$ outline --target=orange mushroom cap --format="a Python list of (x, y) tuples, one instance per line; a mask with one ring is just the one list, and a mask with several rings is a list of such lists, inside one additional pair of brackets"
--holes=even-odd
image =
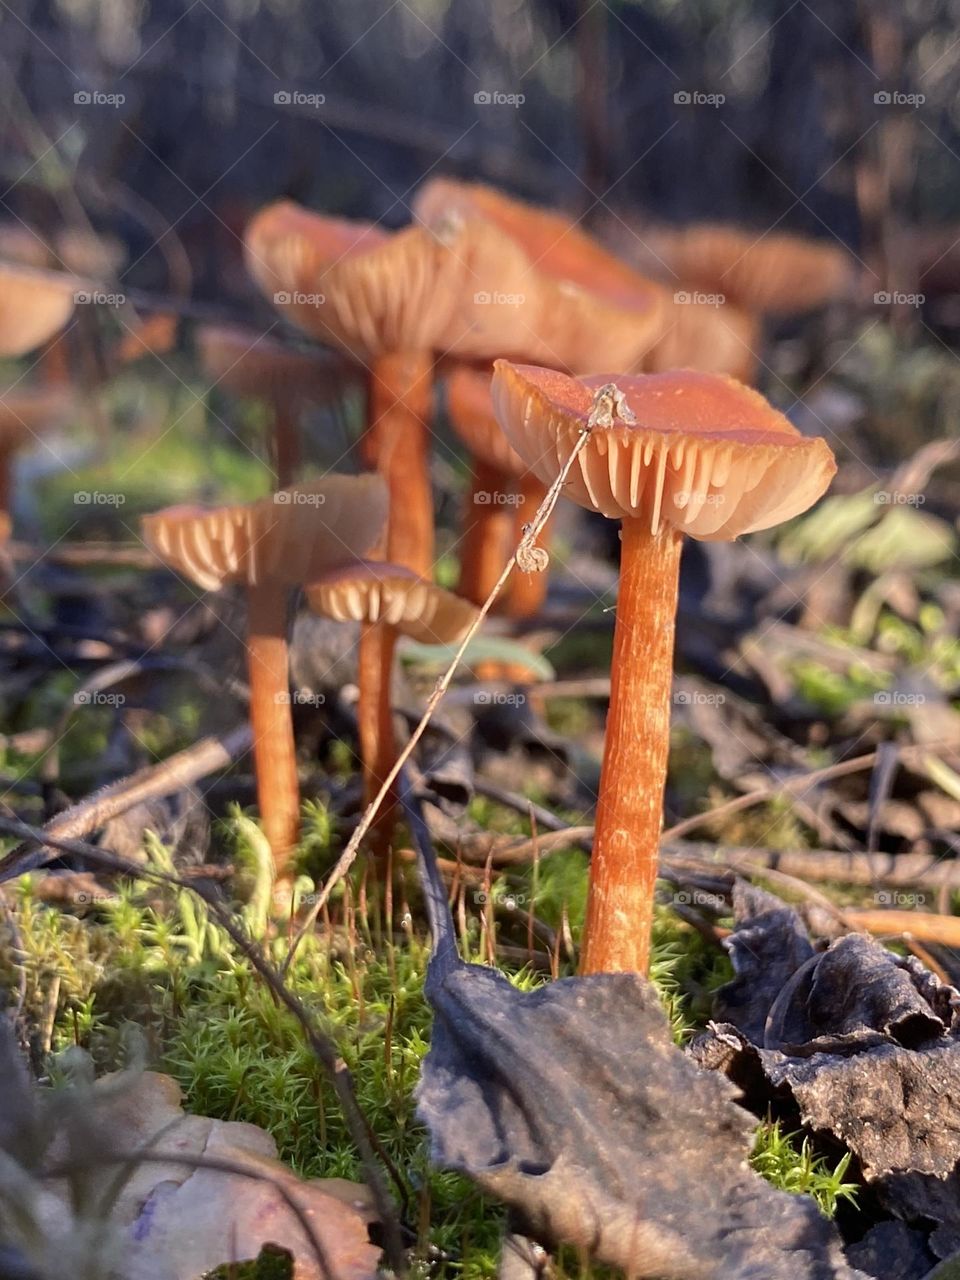
[(381, 622), (423, 644), (450, 644), (460, 642), (480, 613), (471, 603), (400, 566), (379, 562), (361, 561), (331, 571), (306, 586), (307, 599), (313, 610), (335, 620), (369, 623)]
[(0, 263), (0, 355), (14, 357), (22, 356), (47, 341), (65, 325), (74, 309), (76, 292), (84, 288), (84, 282), (68, 274), (43, 271), (7, 263)]
[(719, 294), (741, 308), (773, 315), (797, 314), (817, 308), (851, 290), (855, 279), (854, 259), (838, 244), (784, 233), (760, 233), (717, 224), (702, 224), (680, 229), (670, 228), (644, 230), (643, 239), (653, 256), (669, 268), (678, 281), (712, 294)]
[(382, 480), (375, 475), (352, 476), (330, 475), (316, 481), (280, 491), (256, 502), (210, 509), (190, 504), (167, 508), (142, 519), (144, 541), (164, 561), (206, 590), (217, 590), (230, 581), (253, 586), (272, 579), (290, 587), (304, 585), (330, 568), (370, 551), (381, 536), (386, 520), (387, 496)]
[(248, 270), (265, 294), (303, 330), (323, 342), (332, 342), (359, 358), (372, 358), (389, 352), (444, 349), (464, 267), (438, 238), (418, 225), (390, 234), (373, 225), (316, 215), (284, 200), (263, 209), (248, 226), (243, 242)]
[(635, 368), (660, 333), (665, 299), (662, 289), (632, 270), (561, 214), (530, 206), (483, 186), (435, 178), (420, 188), (413, 205), (415, 215), (450, 241), (459, 257), (467, 263), (473, 284), (474, 306), (466, 299), (458, 313), (466, 329), (453, 351), (478, 359), (507, 354), (583, 371), (611, 363)]
[(595, 425), (568, 476), (564, 494), (581, 505), (614, 518), (641, 517), (655, 533), (664, 522), (700, 540), (728, 540), (751, 531), (768, 528), (809, 508), (825, 491), (836, 470), (834, 456), (822, 437), (806, 438), (758, 393), (728, 377), (687, 371), (631, 376), (608, 375), (577, 379), (549, 370), (514, 365), (496, 361), (493, 388), (497, 416), (514, 447), (546, 484), (554, 481), (588, 423), (598, 389), (614, 383), (636, 422), (614, 418), (612, 425)]

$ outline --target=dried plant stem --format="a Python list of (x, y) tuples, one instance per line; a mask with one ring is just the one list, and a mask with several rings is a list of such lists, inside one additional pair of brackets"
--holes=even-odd
[(593, 426), (604, 412), (609, 413), (611, 390), (605, 386), (597, 392), (595, 407), (559, 473), (547, 492), (532, 522), (527, 525), (513, 556), (507, 563), (457, 649), (447, 669), (439, 679), (428, 700), (422, 716), (375, 797), (365, 811), (351, 838), (294, 938), (285, 964), (289, 966), (301, 940), (311, 929), (333, 890), (355, 861), (361, 844), (402, 769), (420, 740), (451, 683), (469, 645), (478, 632), (516, 566), (531, 572), (535, 564), (541, 571), (546, 567), (547, 553), (535, 543), (553, 511), (566, 483), (568, 476), (589, 438)]

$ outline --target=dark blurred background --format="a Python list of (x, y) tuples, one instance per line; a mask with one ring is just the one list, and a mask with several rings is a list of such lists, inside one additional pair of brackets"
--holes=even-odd
[(490, 180), (524, 197), (570, 209), (615, 239), (643, 221), (718, 219), (838, 238), (877, 270), (884, 283), (907, 288), (930, 254), (902, 234), (906, 226), (947, 233), (960, 214), (959, 0), (910, 0), (905, 4), (842, 0), (262, 0), (17, 0), (0, 5), (1, 211), (43, 229), (85, 217), (131, 247), (125, 283), (164, 291), (187, 264), (199, 296), (230, 295), (242, 288), (238, 236), (252, 209), (281, 193), (318, 208), (398, 225), (408, 219), (411, 193), (425, 176), (442, 173)]

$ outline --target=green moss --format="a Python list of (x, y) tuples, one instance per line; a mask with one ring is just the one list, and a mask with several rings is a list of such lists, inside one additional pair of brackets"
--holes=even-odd
[(797, 1133), (783, 1133), (779, 1123), (768, 1120), (758, 1128), (751, 1161), (753, 1168), (775, 1186), (784, 1191), (812, 1196), (824, 1216), (832, 1218), (841, 1199), (855, 1201), (858, 1188), (858, 1183), (844, 1181), (852, 1158), (848, 1152), (832, 1167), (826, 1159), (815, 1154), (809, 1139)]

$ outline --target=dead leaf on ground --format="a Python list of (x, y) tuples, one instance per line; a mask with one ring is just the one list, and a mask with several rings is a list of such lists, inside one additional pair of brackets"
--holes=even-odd
[[(265, 1243), (279, 1245), (293, 1255), (295, 1280), (368, 1280), (375, 1275), (381, 1250), (369, 1241), (368, 1224), (374, 1219), (368, 1188), (339, 1179), (303, 1181), (277, 1160), (274, 1140), (258, 1126), (184, 1114), (179, 1086), (168, 1076), (147, 1071), (138, 1075), (105, 1076), (86, 1092), (83, 1115), (53, 1142), (47, 1167), (81, 1156), (85, 1134), (91, 1156), (148, 1151), (152, 1159), (139, 1161), (111, 1205), (109, 1222), (120, 1231), (121, 1280), (194, 1280), (223, 1263), (256, 1259)], [(108, 1204), (119, 1167), (94, 1160), (84, 1174), (86, 1192)], [(48, 1179), (47, 1214), (62, 1219), (69, 1202), (65, 1181)], [(279, 1189), (293, 1200), (318, 1237), (329, 1268), (327, 1273), (301, 1222)], [(203, 1161), (229, 1162), (234, 1171), (196, 1165)]]

